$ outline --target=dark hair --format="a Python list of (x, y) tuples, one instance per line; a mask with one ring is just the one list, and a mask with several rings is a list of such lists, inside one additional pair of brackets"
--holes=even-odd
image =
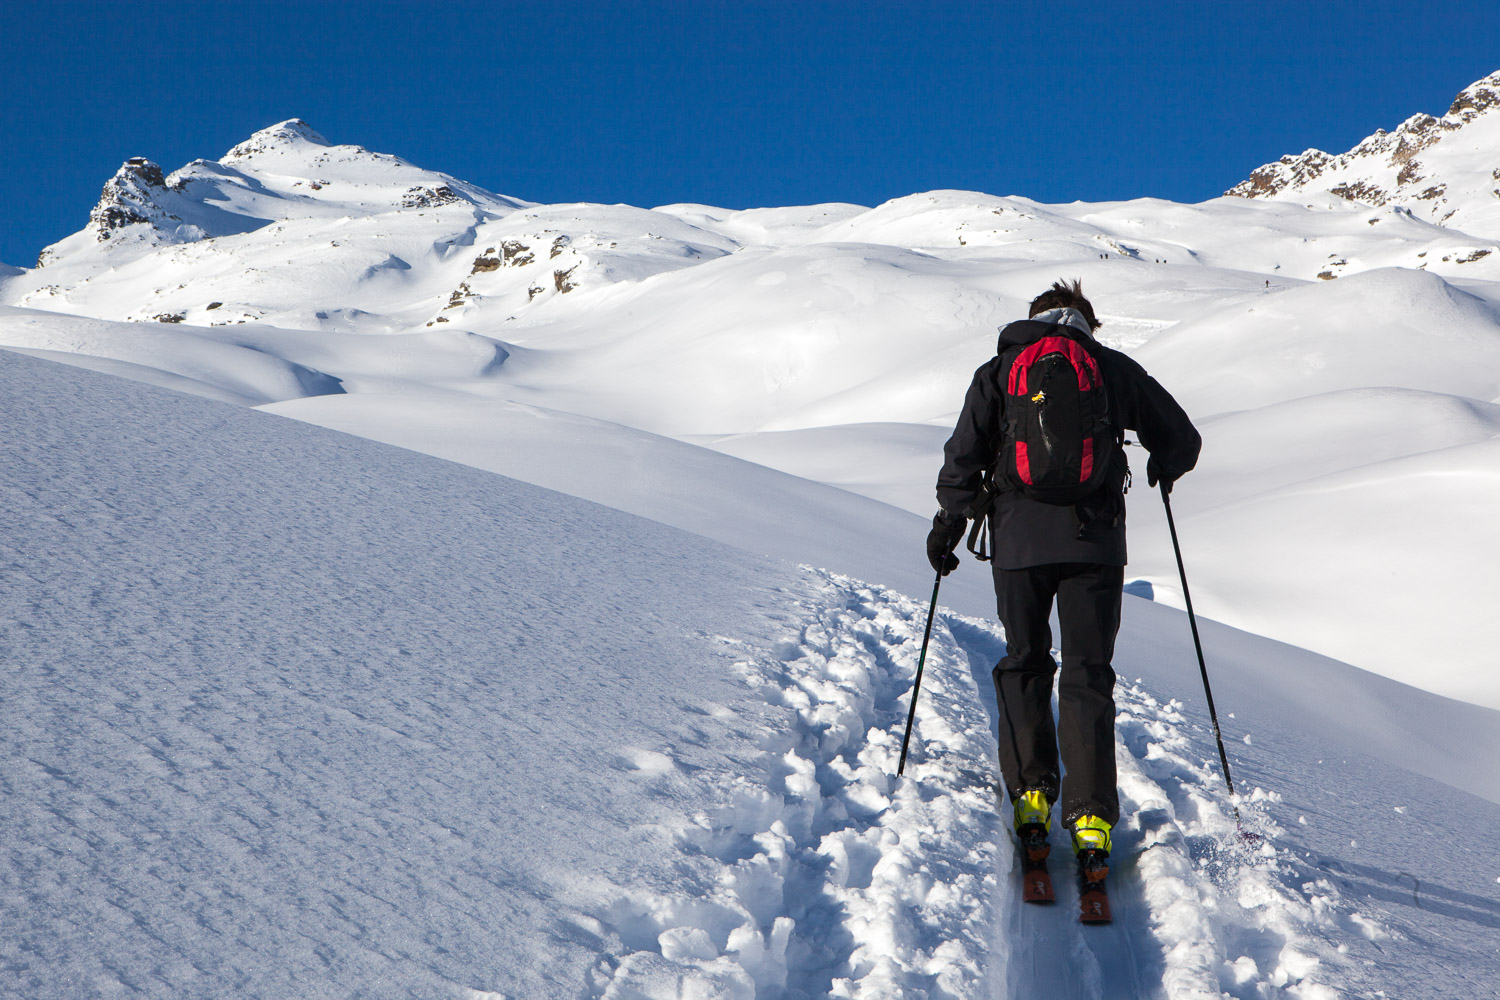
[(1045, 311), (1058, 308), (1072, 308), (1081, 313), (1092, 329), (1098, 329), (1102, 324), (1096, 317), (1090, 302), (1082, 293), (1081, 280), (1075, 279), (1070, 283), (1065, 279), (1058, 279), (1049, 289), (1038, 296), (1030, 303), (1028, 318), (1032, 318)]

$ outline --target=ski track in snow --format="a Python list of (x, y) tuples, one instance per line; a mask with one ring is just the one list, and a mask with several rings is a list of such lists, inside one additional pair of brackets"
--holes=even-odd
[[(1087, 927), (1077, 922), (1078, 892), (1066, 833), (1054, 828), (1051, 867), (1058, 900), (1054, 906), (1026, 905), (1018, 892), (1019, 857), (1007, 843), (1011, 871), (1001, 884), (998, 977), (1005, 984), (996, 997), (1077, 996), (1104, 998), (1195, 998), (1288, 996), (1322, 998), (1341, 995), (1323, 982), (1343, 980), (1342, 938), (1356, 930), (1374, 938), (1386, 932), (1349, 909), (1327, 881), (1311, 881), (1291, 853), (1275, 847), (1276, 825), (1258, 805), (1278, 798), (1257, 788), (1239, 802), (1245, 829), (1260, 840), (1240, 841), (1218, 767), (1205, 756), (1214, 752), (1210, 734), (1187, 722), (1178, 701), (1161, 702), (1140, 684), (1122, 681), (1116, 686), (1116, 748), (1122, 815), (1115, 831), (1110, 884), (1113, 924)], [(969, 656), (977, 685), (990, 689), (990, 668), (1004, 653), (1003, 631), (991, 623), (951, 615), (946, 622)]]
[(699, 814), (676, 831), (683, 852), (719, 861), (718, 886), (709, 899), (618, 888), (596, 914), (601, 932), (627, 946), (598, 966), (592, 997), (614, 1000), (678, 997), (1023, 998), (1060, 996), (1200, 998), (1337, 997), (1349, 974), (1343, 941), (1354, 935), (1377, 941), (1391, 932), (1353, 910), (1326, 879), (1314, 879), (1291, 853), (1276, 846), (1277, 827), (1265, 808), (1277, 795), (1257, 788), (1239, 799), (1245, 829), (1262, 839), (1240, 841), (1207, 729), (1188, 723), (1178, 701), (1160, 701), (1138, 683), (1121, 682), (1116, 691), (1122, 819), (1115, 832), (1111, 926), (1088, 928), (1077, 923), (1077, 891), (1064, 832), (1053, 830), (1056, 906), (1023, 904), (1006, 809), (997, 809), (998, 777), (990, 718), (990, 668), (1005, 650), (998, 625), (946, 613), (935, 623), (905, 779), (894, 777), (927, 608), (906, 596), (814, 570), (818, 586), (795, 598), (802, 620), (774, 656), (746, 647), (739, 668), (768, 701), (792, 713), (787, 731), (763, 733), (761, 773), (740, 776), (717, 807)]
[(723, 865), (718, 888), (711, 899), (667, 898), (625, 889), (600, 918), (621, 937), (645, 942), (602, 978), (596, 996), (613, 1000), (662, 997), (987, 996), (1000, 829), (994, 807), (995, 770), (986, 752), (986, 718), (967, 671), (967, 657), (951, 642), (935, 642), (929, 655), (906, 779), (895, 778), (910, 683), (915, 671), (926, 609), (899, 595), (820, 572), (819, 586), (796, 599), (803, 619), (778, 651), (742, 650), (744, 676), (770, 702), (787, 710), (792, 723), (785, 731), (764, 733), (763, 773), (741, 776), (718, 808), (701, 813), (678, 832), (684, 851), (714, 857)]

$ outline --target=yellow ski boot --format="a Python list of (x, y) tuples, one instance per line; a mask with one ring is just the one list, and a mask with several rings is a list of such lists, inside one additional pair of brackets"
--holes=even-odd
[(1110, 922), (1111, 918), (1105, 880), (1108, 873), (1108, 857), (1112, 847), (1111, 824), (1096, 816), (1084, 814), (1073, 823), (1072, 837), (1078, 865), (1081, 913), (1080, 918), (1083, 923), (1097, 924)]
[(1048, 855), (1050, 848), (1047, 839), (1050, 828), (1050, 803), (1042, 790), (1028, 790), (1013, 801), (1013, 823), (1017, 836), (1027, 848), (1030, 860), (1044, 860)]
[(1013, 802), (1015, 827), (1019, 830), (1023, 825), (1035, 823), (1046, 829), (1050, 828), (1050, 804), (1044, 792), (1037, 788), (1023, 793)]
[(1078, 818), (1073, 825), (1072, 835), (1075, 853), (1080, 855), (1085, 851), (1097, 851), (1104, 857), (1108, 857), (1112, 846), (1111, 835), (1111, 824), (1096, 816), (1085, 815)]
[(1047, 861), (1050, 851), (1048, 836), (1050, 825), (1050, 803), (1042, 790), (1029, 790), (1013, 801), (1013, 821), (1016, 834), (1021, 847), (1021, 868), (1023, 884), (1023, 899), (1030, 903), (1051, 903), (1055, 899), (1051, 879), (1047, 869)]

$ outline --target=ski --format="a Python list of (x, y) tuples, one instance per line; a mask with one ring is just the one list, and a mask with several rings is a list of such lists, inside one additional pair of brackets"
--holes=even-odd
[(1055, 901), (1054, 889), (1047, 863), (1050, 847), (1047, 841), (1047, 830), (1039, 824), (1028, 824), (1017, 831), (1020, 842), (1023, 887), (1022, 898), (1027, 903), (1048, 904)]
[(1102, 851), (1087, 849), (1078, 853), (1078, 869), (1080, 912), (1080, 922), (1084, 924), (1108, 924), (1112, 919), (1106, 885), (1106, 878), (1108, 871), (1107, 854)]
[(1023, 900), (1028, 903), (1047, 904), (1055, 901), (1054, 889), (1046, 860), (1032, 861), (1028, 859), (1023, 861)]

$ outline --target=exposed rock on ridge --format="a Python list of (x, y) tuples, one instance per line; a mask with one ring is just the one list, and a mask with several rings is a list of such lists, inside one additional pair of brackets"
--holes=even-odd
[(1337, 155), (1314, 149), (1261, 166), (1246, 179), (1224, 193), (1229, 196), (1256, 198), (1290, 196), (1303, 192), (1327, 192), (1349, 200), (1376, 206), (1402, 204), (1430, 217), (1431, 221), (1474, 229), (1474, 220), (1454, 216), (1490, 216), (1492, 211), (1464, 211), (1499, 199), (1500, 161), (1500, 114), (1489, 113), (1500, 104), (1500, 72), (1496, 72), (1462, 90), (1442, 117), (1425, 114), (1413, 115), (1392, 131), (1379, 130), (1347, 152)]
[[(143, 157), (130, 157), (104, 186), (99, 201), (90, 212), (89, 221), (83, 232), (94, 242), (103, 243), (116, 238), (135, 226), (145, 227), (135, 231), (151, 242), (162, 242), (170, 239), (169, 234), (184, 228), (182, 219), (165, 205), (182, 189), (176, 178), (165, 176), (159, 165)], [(56, 254), (55, 247), (48, 247), (38, 256), (37, 267), (45, 266)]]
[(142, 157), (132, 157), (125, 162), (117, 172), (105, 185), (99, 202), (90, 213), (90, 225), (95, 229), (97, 241), (109, 240), (114, 232), (128, 225), (138, 223), (151, 224), (159, 220), (175, 218), (159, 208), (154, 199), (154, 193), (166, 190), (167, 182), (159, 165)]

